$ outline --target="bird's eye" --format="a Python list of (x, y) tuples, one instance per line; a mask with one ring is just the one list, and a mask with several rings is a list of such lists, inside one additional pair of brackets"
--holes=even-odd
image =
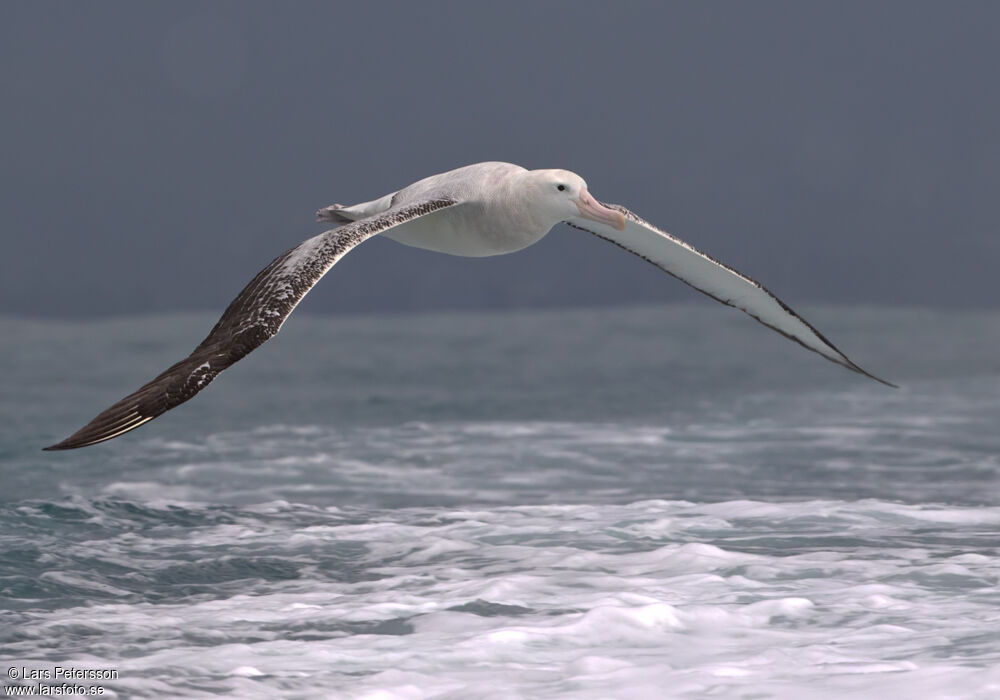
[(560, 191), (564, 191), (566, 190), (566, 186), (563, 184), (559, 184), (558, 183), (557, 188)]

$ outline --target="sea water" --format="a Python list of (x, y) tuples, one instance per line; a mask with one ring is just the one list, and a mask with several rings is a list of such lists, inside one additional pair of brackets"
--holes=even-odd
[(211, 315), (163, 315), (84, 322), (0, 320), (0, 667), (5, 686), (125, 698), (756, 698), (1000, 698), (1000, 313), (808, 307), (806, 316), (863, 367), (901, 385), (896, 391), (841, 369), (741, 316), (707, 302), (652, 308), (359, 317), (294, 316), (279, 336), (223, 375), (194, 400), (120, 439), (74, 452), (40, 452), (189, 352), (215, 321)]

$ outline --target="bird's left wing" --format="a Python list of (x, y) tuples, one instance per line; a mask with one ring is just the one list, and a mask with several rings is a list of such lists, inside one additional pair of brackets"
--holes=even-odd
[(889, 386), (895, 385), (871, 374), (853, 362), (810, 324), (758, 282), (709, 256), (677, 238), (656, 228), (621, 205), (605, 204), (609, 208), (621, 212), (626, 219), (623, 231), (579, 216), (565, 222), (571, 226), (594, 234), (648, 261), (692, 287), (724, 304), (740, 309), (761, 323), (833, 362)]
[(231, 303), (209, 334), (188, 357), (172, 366), (136, 391), (113, 405), (67, 439), (44, 450), (62, 450), (83, 447), (111, 439), (134, 429), (193, 397), (220, 373), (276, 334), (298, 303), (335, 263), (354, 247), (373, 236), (431, 213), (457, 204), (456, 199), (438, 198), (391, 209), (380, 215), (350, 223), (309, 239), (279, 256), (256, 275)]

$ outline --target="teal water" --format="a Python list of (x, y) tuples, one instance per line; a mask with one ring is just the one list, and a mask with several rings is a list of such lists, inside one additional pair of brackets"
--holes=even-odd
[(185, 354), (212, 327), (212, 315), (154, 316), (91, 322), (0, 320), (0, 357), (6, 370), (0, 412), (0, 660), (7, 668), (46, 670), (57, 665), (116, 670), (119, 677), (101, 682), (105, 697), (705, 697), (995, 697), (1000, 690), (1000, 560), (997, 552), (1000, 523), (1000, 312), (809, 308), (805, 316), (862, 366), (903, 386), (894, 391), (838, 368), (733, 312), (698, 303), (658, 308), (328, 318), (297, 314), (276, 338), (230, 370), (195, 399), (129, 435), (103, 445), (65, 453), (40, 452)]

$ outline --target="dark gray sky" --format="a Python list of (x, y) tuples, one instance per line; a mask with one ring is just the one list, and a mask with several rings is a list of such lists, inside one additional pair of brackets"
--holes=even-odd
[[(760, 280), (787, 301), (995, 307), (1000, 300), (996, 270), (1000, 255), (1000, 2), (705, 3), (611, 2), (171, 2), (0, 2), (0, 192), (4, 251), (0, 259), (0, 314), (71, 317), (182, 309), (220, 309), (274, 255), (321, 230), (312, 213), (320, 206), (371, 199), (426, 175), (482, 160), (506, 160), (530, 167), (564, 167), (580, 172), (598, 198), (618, 203)], [(541, 243), (516, 255), (476, 260), (450, 258), (374, 239), (344, 259), (303, 304), (310, 311), (503, 307), (687, 299), (693, 293), (649, 265), (581, 232), (559, 227)]]

